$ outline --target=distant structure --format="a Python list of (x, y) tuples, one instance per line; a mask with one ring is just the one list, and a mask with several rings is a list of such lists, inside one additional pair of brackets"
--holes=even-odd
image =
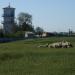
[(6, 34), (10, 34), (14, 32), (14, 28), (15, 20), (14, 22), (15, 16), (15, 8), (11, 7), (9, 3), (9, 6), (4, 8), (3, 9), (4, 14), (3, 15), (3, 21), (4, 19), (3, 23), (4, 33)]

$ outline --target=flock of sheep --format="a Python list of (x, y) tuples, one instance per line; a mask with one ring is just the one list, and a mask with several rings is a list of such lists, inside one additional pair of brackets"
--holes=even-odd
[(74, 46), (69, 42), (67, 41), (60, 41), (62, 42), (57, 42), (49, 44), (41, 45), (37, 46), (39, 47), (43, 47), (56, 48), (70, 48)]

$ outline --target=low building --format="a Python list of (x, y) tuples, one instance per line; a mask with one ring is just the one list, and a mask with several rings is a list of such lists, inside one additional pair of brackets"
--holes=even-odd
[(26, 33), (25, 31), (25, 38), (34, 38), (35, 37), (35, 33), (27, 31)]
[(42, 37), (48, 37), (55, 36), (55, 34), (50, 32), (43, 32), (42, 35)]

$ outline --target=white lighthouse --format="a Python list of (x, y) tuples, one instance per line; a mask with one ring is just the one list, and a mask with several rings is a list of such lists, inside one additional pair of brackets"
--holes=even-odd
[(15, 15), (15, 8), (14, 8), (9, 5), (8, 7), (3, 8), (3, 13), (4, 11), (3, 17), (4, 21), (3, 22), (4, 33), (6, 34), (10, 34), (14, 32), (14, 25), (15, 21), (14, 23)]

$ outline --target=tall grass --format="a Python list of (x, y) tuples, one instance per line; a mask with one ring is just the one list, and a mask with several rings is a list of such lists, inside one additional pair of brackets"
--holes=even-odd
[(64, 39), (71, 42), (75, 46), (75, 39), (74, 37), (65, 37), (61, 38), (60, 36), (60, 38), (56, 37), (52, 37), (50, 38), (38, 39), (26, 40), (18, 41), (10, 43), (6, 43), (0, 44), (0, 75), (75, 75), (75, 48), (63, 48), (61, 49), (62, 48), (57, 49), (43, 48), (38, 48), (37, 46), (40, 44), (52, 43), (53, 42), (64, 40)]

